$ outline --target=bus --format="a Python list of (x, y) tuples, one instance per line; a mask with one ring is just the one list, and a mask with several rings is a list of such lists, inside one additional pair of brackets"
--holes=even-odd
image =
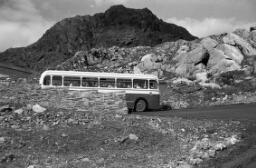
[(53, 88), (66, 88), (70, 90), (76, 90), (80, 91), (89, 90), (96, 90), (103, 93), (109, 92), (113, 92), (124, 91), (126, 96), (126, 100), (128, 109), (133, 111), (142, 112), (148, 110), (155, 110), (160, 108), (160, 100), (159, 81), (157, 76), (152, 75), (138, 74), (116, 73), (92, 72), (66, 71), (52, 70), (47, 70), (42, 73), (40, 77), (39, 83), (42, 89)]

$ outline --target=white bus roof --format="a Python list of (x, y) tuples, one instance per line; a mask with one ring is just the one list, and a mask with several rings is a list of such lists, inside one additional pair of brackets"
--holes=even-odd
[(158, 77), (154, 75), (142, 74), (137, 74), (119, 73), (115, 73), (97, 72), (91, 72), (73, 71), (66, 71), (50, 70), (46, 70), (48, 71), (44, 71), (41, 76), (52, 75), (56, 75), (75, 76), (79, 76), (98, 77), (105, 77), (122, 78), (130, 78), (147, 79), (158, 79)]

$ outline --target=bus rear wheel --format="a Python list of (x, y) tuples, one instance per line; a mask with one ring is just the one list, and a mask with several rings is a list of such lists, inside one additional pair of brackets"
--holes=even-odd
[(140, 99), (136, 102), (135, 107), (135, 111), (138, 112), (144, 112), (147, 108), (147, 104), (145, 100), (141, 99)]

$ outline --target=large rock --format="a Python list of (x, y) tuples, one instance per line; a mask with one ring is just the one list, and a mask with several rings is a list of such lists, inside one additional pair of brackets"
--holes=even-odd
[(223, 42), (230, 45), (238, 47), (245, 56), (254, 56), (256, 55), (256, 51), (248, 42), (241, 38), (237, 35), (233, 33), (228, 33), (227, 35), (223, 37)]
[(142, 71), (146, 70), (150, 70), (159, 69), (161, 68), (161, 64), (162, 60), (161, 57), (159, 57), (154, 54), (148, 54), (144, 56), (143, 56), (141, 60), (141, 64), (138, 65)]
[(210, 51), (209, 50), (210, 56), (207, 66), (211, 74), (218, 75), (225, 72), (229, 71), (240, 70), (241, 68), (241, 67), (236, 61), (232, 60), (229, 56), (225, 55), (224, 51), (218, 49), (214, 49)]
[(242, 62), (244, 58), (244, 57), (238, 48), (235, 47), (227, 44), (222, 44), (220, 45), (216, 48), (222, 51), (223, 51), (224, 54), (226, 59), (233, 60), (240, 65)]
[[(210, 78), (212, 74), (214, 76), (208, 81), (210, 79), (203, 79), (208, 82), (214, 82), (214, 78), (218, 76), (222, 73), (238, 70), (246, 70), (248, 75), (251, 75), (256, 72), (256, 56), (254, 55), (256, 52), (253, 44), (256, 38), (256, 31), (250, 32), (246, 30), (238, 29), (233, 33), (216, 35), (197, 40), (190, 42), (183, 40), (179, 40), (175, 42), (168, 42), (160, 44), (154, 47), (143, 46), (128, 48), (123, 48), (117, 47), (92, 49), (82, 56), (87, 64), (86, 66), (83, 65), (81, 59), (73, 59), (77, 62), (66, 61), (75, 65), (68, 66), (76, 69), (80, 69), (75, 66), (78, 65), (84, 66), (83, 70), (89, 71), (112, 72), (146, 73), (154, 74), (166, 79), (176, 77), (185, 77), (194, 80), (203, 80), (198, 77), (206, 73)], [(81, 54), (77, 54), (75, 57), (79, 56)]]
[(175, 67), (175, 73), (179, 74), (179, 75), (187, 77), (194, 74), (195, 71), (200, 71), (205, 68), (205, 65), (201, 66), (196, 66), (199, 65), (205, 64), (201, 61), (205, 59), (206, 54), (206, 50), (202, 46), (199, 47), (187, 53), (182, 53), (173, 58), (173, 62), (174, 60), (176, 62)]
[(214, 48), (218, 45), (218, 42), (215, 40), (209, 37), (205, 37), (207, 38), (203, 38), (200, 42), (202, 44), (204, 48), (208, 50), (212, 50)]

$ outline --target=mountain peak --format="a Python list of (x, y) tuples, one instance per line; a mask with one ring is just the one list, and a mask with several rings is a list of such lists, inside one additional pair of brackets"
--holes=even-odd
[(78, 16), (66, 19), (64, 19), (56, 24), (51, 28), (35, 43), (27, 47), (10, 49), (8, 52), (0, 53), (0, 62), (4, 62), (11, 63), (15, 65), (31, 69), (43, 70), (49, 67), (53, 67), (70, 58), (79, 50), (89, 50), (92, 48), (99, 48), (101, 47), (106, 48), (114, 46), (124, 47), (145, 46), (154, 46), (161, 43), (169, 41), (175, 41), (181, 39), (190, 41), (197, 38), (192, 35), (184, 28), (173, 24), (165, 23), (156, 16), (147, 8), (139, 9), (127, 8), (122, 5), (115, 5), (106, 10), (104, 13), (99, 13), (92, 16), (87, 15), (85, 16)]

